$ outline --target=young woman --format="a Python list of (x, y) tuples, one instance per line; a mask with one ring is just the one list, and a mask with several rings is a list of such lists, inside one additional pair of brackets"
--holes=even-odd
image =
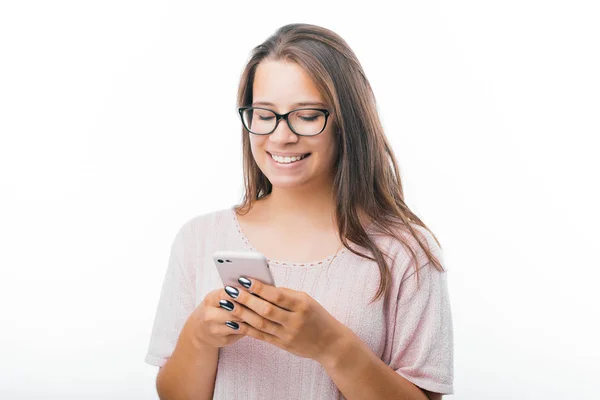
[[(329, 30), (314, 25), (294, 24), (281, 27), (274, 35), (255, 48), (240, 80), (238, 102), (242, 126), (245, 190), (242, 204), (192, 218), (181, 227), (173, 242), (167, 272), (162, 289), (146, 362), (161, 367), (157, 377), (157, 390), (161, 399), (438, 399), (453, 392), (453, 341), (451, 313), (441, 246), (422, 221), (406, 206), (397, 164), (378, 117), (374, 95), (357, 58), (343, 39)], [(211, 257), (215, 250), (257, 250), (267, 256), (276, 286), (241, 277), (237, 287), (223, 287)]]

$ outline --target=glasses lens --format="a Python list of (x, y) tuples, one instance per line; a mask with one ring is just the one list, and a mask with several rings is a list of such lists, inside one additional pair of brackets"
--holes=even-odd
[(242, 116), (243, 122), (247, 130), (253, 133), (258, 134), (265, 134), (269, 133), (274, 129), (276, 122), (276, 115), (271, 111), (263, 109), (255, 108), (250, 108), (252, 109), (247, 109), (242, 112)]
[(299, 110), (292, 112), (289, 116), (289, 122), (293, 130), (300, 135), (315, 135), (321, 132), (324, 128), (326, 121), (326, 117), (323, 111), (307, 109), (305, 110)]

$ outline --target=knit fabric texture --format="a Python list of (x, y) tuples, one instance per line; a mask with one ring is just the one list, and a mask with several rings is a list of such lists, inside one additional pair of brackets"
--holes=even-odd
[[(445, 394), (453, 394), (453, 334), (451, 310), (447, 282), (447, 271), (438, 271), (412, 237), (407, 237), (418, 257), (419, 278), (417, 283), (415, 262), (399, 240), (380, 234), (370, 233), (371, 237), (388, 258), (392, 279), (391, 290), (387, 295), (370, 304), (379, 286), (380, 272), (377, 263), (357, 255), (345, 248), (326, 259), (303, 263), (278, 260), (268, 260), (276, 286), (306, 292), (323, 306), (328, 312), (354, 332), (383, 362), (400, 375), (422, 389)], [(232, 207), (197, 216), (183, 223), (173, 240), (145, 361), (151, 365), (162, 366), (173, 352), (183, 325), (208, 292), (224, 287), (211, 256), (216, 250), (256, 251), (241, 229)], [(242, 399), (345, 399), (321, 365), (312, 359), (298, 357), (271, 344), (249, 337), (244, 337), (233, 344), (220, 349), (213, 399), (223, 400)], [(429, 232), (420, 226), (412, 226), (423, 235), (430, 250), (444, 266), (443, 252)], [(364, 254), (372, 254), (366, 249), (352, 243), (352, 248)]]

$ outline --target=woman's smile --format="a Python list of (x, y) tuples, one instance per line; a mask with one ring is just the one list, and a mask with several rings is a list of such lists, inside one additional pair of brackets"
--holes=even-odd
[(271, 152), (267, 151), (268, 154), (276, 161), (280, 163), (286, 163), (298, 161), (310, 155), (310, 152), (302, 153), (281, 153)]

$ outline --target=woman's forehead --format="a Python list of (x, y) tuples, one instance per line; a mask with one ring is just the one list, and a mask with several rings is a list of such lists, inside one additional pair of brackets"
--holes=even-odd
[[(301, 101), (293, 103), (287, 105), (295, 108), (325, 108), (327, 107), (325, 103), (318, 101)], [(281, 105), (268, 101), (262, 101), (257, 99), (257, 101), (253, 101), (252, 105), (257, 107), (261, 106), (268, 107), (277, 107)]]
[(284, 107), (313, 106), (324, 107), (324, 102), (323, 97), (314, 82), (304, 69), (294, 62), (274, 61), (262, 61), (257, 67), (253, 84), (253, 105), (274, 106)]

